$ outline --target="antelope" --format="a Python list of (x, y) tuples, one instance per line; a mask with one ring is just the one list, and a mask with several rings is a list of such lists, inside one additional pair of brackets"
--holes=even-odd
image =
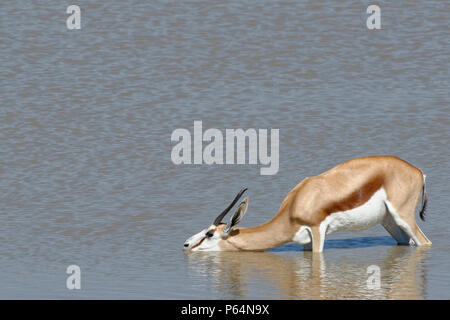
[(248, 196), (240, 203), (228, 223), (223, 223), (222, 220), (243, 195), (247, 188), (242, 189), (227, 208), (207, 227), (184, 242), (184, 249), (188, 251), (263, 251), (274, 248), (289, 242), (294, 242), (305, 245), (305, 249), (315, 252), (322, 252), (326, 235), (339, 231), (360, 231), (381, 224), (399, 245), (431, 245), (431, 241), (424, 235), (417, 224), (414, 216), (416, 208), (422, 195), (421, 207), (419, 215), (423, 222), (427, 201), (427, 196), (425, 188), (425, 176), (420, 169), (395, 156), (369, 156), (346, 161), (319, 175), (306, 178), (290, 191), (283, 201), (278, 212), (270, 221), (258, 226), (246, 228), (236, 228), (248, 210)]

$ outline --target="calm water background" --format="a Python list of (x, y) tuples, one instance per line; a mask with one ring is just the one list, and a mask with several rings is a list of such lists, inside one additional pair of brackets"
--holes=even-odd
[[(450, 5), (448, 1), (379, 1), (383, 30), (369, 31), (366, 26), (368, 1), (179, 1), (82, 1), (81, 31), (68, 31), (66, 25), (68, 2), (3, 0), (0, 5), (0, 298), (237, 298), (295, 299), (326, 298), (450, 298), (449, 214), (450, 170), (449, 25)], [(294, 243), (263, 253), (225, 253), (183, 254), (183, 241), (210, 223), (243, 185), (249, 188), (250, 208), (241, 226), (261, 224), (274, 216), (287, 192), (305, 177), (315, 175), (355, 156), (394, 153), (425, 171), (429, 196), (428, 219), (418, 225), (434, 243), (430, 250), (397, 246), (381, 226), (359, 233), (339, 233), (328, 236), (323, 255), (313, 256)], [(261, 176), (257, 165), (176, 166), (171, 163), (171, 132), (178, 127), (193, 130), (193, 120), (202, 120), (204, 128), (280, 128), (280, 170), (276, 176)], [(68, 291), (65, 286), (67, 265), (78, 264), (82, 272), (82, 291)], [(381, 290), (367, 290), (367, 266), (375, 264), (381, 268)]]

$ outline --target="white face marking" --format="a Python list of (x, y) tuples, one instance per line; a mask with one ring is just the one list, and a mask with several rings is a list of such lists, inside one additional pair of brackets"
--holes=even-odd
[(191, 250), (194, 251), (221, 251), (220, 246), (219, 248), (218, 243), (221, 239), (221, 238), (218, 234), (218, 232), (215, 232), (212, 237), (206, 237), (202, 243), (196, 247)]
[(208, 237), (206, 234), (211, 231), (212, 233), (216, 227), (215, 225), (211, 225), (198, 233), (194, 235), (185, 241), (184, 249), (194, 251), (220, 251), (220, 246), (219, 248), (218, 243), (221, 239), (219, 232), (215, 231), (211, 237)]

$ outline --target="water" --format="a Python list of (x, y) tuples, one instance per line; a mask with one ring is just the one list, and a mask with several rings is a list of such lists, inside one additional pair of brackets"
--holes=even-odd
[[(66, 29), (66, 5), (48, 1), (2, 1), (0, 12), (0, 298), (249, 299), (395, 298), (444, 299), (450, 298), (448, 214), (450, 185), (447, 177), (450, 171), (449, 26), (450, 3), (445, 1), (377, 2), (381, 8), (382, 30), (369, 31), (366, 27), (368, 1), (226, 1), (182, 2), (176, 1), (83, 1), (81, 5), (81, 31)], [(183, 241), (208, 225), (242, 187), (249, 187), (250, 208), (241, 226), (254, 226), (274, 216), (286, 194), (304, 177), (316, 175), (343, 161), (362, 155), (394, 154), (422, 169), (426, 173), (429, 201), (427, 221), (418, 224), (434, 244), (430, 249), (398, 247), (381, 226), (359, 233), (339, 233), (328, 236), (323, 255), (315, 256), (292, 243), (264, 253), (183, 253)], [(202, 120), (204, 128), (280, 128), (280, 169), (276, 176), (262, 176), (257, 165), (175, 166), (171, 161), (171, 132), (177, 128), (193, 129), (193, 120)], [(81, 266), (82, 290), (66, 290), (66, 267), (72, 263)], [(367, 289), (368, 266), (377, 264), (381, 271), (381, 290)]]

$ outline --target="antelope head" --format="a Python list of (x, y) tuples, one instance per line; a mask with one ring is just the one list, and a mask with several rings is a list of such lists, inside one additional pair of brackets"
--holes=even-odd
[(234, 227), (241, 221), (247, 210), (248, 206), (248, 197), (245, 198), (240, 204), (227, 224), (223, 223), (222, 220), (226, 215), (239, 200), (247, 189), (245, 188), (240, 191), (228, 207), (215, 219), (213, 223), (198, 233), (186, 240), (184, 244), (184, 250), (197, 251), (220, 251), (219, 242), (226, 240), (231, 236), (230, 234)]

